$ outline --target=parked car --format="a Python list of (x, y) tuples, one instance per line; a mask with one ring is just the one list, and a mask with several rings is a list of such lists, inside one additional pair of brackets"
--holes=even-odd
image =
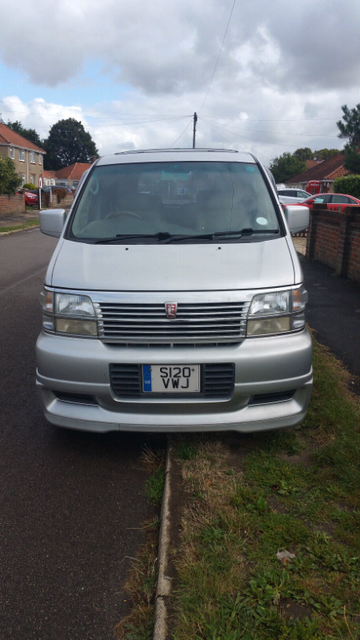
[(67, 194), (71, 194), (74, 193), (74, 189), (73, 188), (66, 185), (53, 185), (49, 186), (46, 186), (42, 188), (42, 192), (47, 193), (45, 192), (55, 191), (58, 189), (62, 189), (66, 191)]
[(309, 206), (313, 204), (317, 204), (322, 203), (338, 205), (340, 204), (349, 205), (360, 205), (360, 200), (352, 196), (346, 194), (332, 193), (324, 193), (320, 194), (314, 195), (304, 200), (302, 204)]
[[(322, 194), (314, 195), (307, 199), (303, 202), (298, 204), (310, 207), (314, 204), (326, 204), (327, 209), (332, 210), (340, 211), (344, 211), (347, 207), (352, 206), (360, 206), (360, 200), (352, 196), (346, 194), (330, 193), (326, 193)], [(285, 203), (284, 208), (286, 209), (287, 205)]]
[(280, 187), (282, 188), (277, 188), (277, 191), (281, 204), (287, 204), (300, 203), (304, 201), (304, 199), (308, 198), (311, 194), (301, 189), (289, 188), (284, 188)]
[(38, 190), (31, 190), (20, 188), (17, 191), (17, 193), (22, 194), (24, 194), (25, 205), (28, 206), (38, 206), (39, 203), (38, 198)]
[(64, 427), (101, 432), (120, 430), (169, 432), (231, 430), (247, 432), (294, 426), (304, 420), (312, 389), (312, 347), (305, 321), (306, 294), (301, 267), (290, 235), (309, 226), (309, 208), (289, 205), (285, 214), (277, 199), (276, 189), (264, 167), (251, 154), (232, 151), (185, 149), (119, 153), (96, 160), (80, 186), (68, 219), (63, 208), (40, 212), (40, 231), (60, 239), (48, 267), (42, 295), (43, 327), (37, 341), (37, 386), (44, 413), (50, 423)]

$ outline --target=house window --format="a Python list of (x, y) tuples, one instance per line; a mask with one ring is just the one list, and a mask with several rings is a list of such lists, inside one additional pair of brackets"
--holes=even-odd
[(20, 173), (22, 174), (19, 174), (22, 182), (22, 187), (25, 183), (25, 180), (26, 178), (24, 173)]
[(42, 156), (39, 152), (39, 165), (42, 165)]
[(19, 161), (25, 161), (25, 150), (23, 149), (19, 149)]
[(35, 163), (35, 153), (34, 151), (30, 151), (30, 163)]
[(31, 179), (31, 183), (35, 185), (36, 185), (36, 174), (30, 174)]
[(12, 147), (10, 147), (10, 158), (14, 160), (15, 159), (15, 155), (14, 148)]

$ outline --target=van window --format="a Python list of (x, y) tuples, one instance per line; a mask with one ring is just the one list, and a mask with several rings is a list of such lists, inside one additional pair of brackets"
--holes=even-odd
[[(160, 241), (153, 235), (162, 234), (160, 239), (165, 240), (169, 236), (186, 236), (186, 240), (198, 239), (207, 234), (220, 234), (246, 230), (246, 240), (250, 241), (266, 235), (270, 236), (280, 232), (275, 206), (259, 168), (255, 164), (215, 162), (158, 162), (154, 163), (138, 163), (97, 166), (91, 171), (84, 186), (67, 233), (69, 239), (86, 242), (95, 242), (103, 239), (131, 241), (142, 243)], [(238, 235), (234, 233), (233, 240), (240, 239)]]

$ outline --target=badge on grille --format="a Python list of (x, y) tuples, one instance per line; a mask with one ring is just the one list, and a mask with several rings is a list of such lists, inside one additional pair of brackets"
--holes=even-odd
[(177, 302), (168, 302), (170, 303), (165, 303), (166, 316), (171, 319), (174, 318), (176, 318), (177, 312)]

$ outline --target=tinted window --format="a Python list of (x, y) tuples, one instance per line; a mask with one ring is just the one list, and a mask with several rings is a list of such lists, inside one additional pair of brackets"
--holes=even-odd
[(71, 223), (71, 234), (78, 239), (92, 240), (130, 234), (137, 236), (163, 233), (175, 235), (194, 235), (241, 230), (251, 228), (257, 235), (271, 229), (279, 229), (275, 208), (263, 177), (256, 165), (239, 163), (193, 162), (137, 163), (96, 166), (89, 175)]

